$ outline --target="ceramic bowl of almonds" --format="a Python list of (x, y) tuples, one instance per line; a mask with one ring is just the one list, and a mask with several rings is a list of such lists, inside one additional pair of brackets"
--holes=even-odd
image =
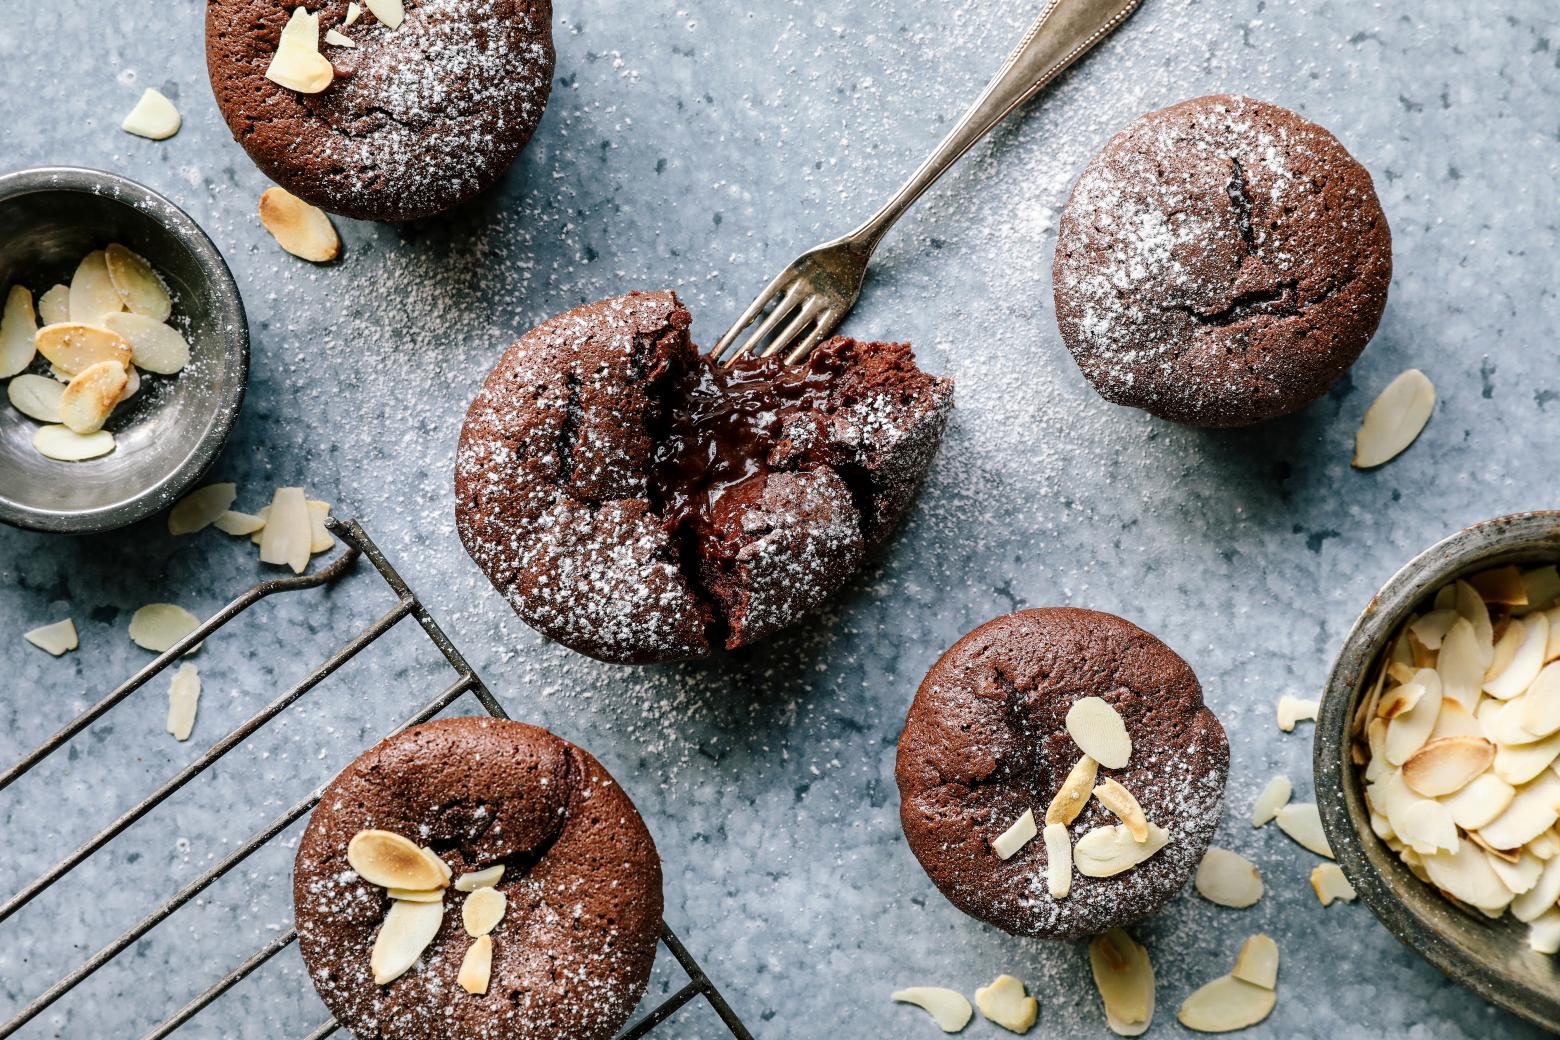
[(247, 383), (249, 356), (248, 330), (238, 288), (219, 252), (200, 228), (167, 198), (113, 174), (72, 168), (43, 168), (0, 176), (0, 481), (0, 521), (38, 530), (81, 533), (119, 528), (165, 508), (190, 488), (220, 452), (239, 409)]
[(1315, 788), (1327, 838), (1350, 882), (1381, 921), (1401, 940), (1462, 984), (1551, 1031), (1560, 1029), (1560, 803), (1560, 511), (1504, 516), (1460, 531), (1422, 552), (1389, 580), (1353, 625), (1331, 673), (1319, 715), (1314, 756)]

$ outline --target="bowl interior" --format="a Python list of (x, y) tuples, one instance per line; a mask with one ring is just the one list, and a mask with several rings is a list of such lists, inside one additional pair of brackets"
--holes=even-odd
[(1535, 953), (1527, 946), (1527, 926), (1507, 916), (1495, 921), (1460, 909), (1413, 875), (1371, 828), (1361, 772), (1350, 760), (1351, 735), (1379, 661), (1402, 622), (1414, 611), (1424, 609), (1441, 585), (1484, 569), (1511, 564), (1530, 566), (1560, 562), (1560, 512), (1539, 512), (1499, 518), (1461, 531), (1422, 553), (1390, 579), (1351, 629), (1329, 680), (1318, 722), (1314, 760), (1317, 799), (1329, 841), (1345, 874), (1375, 914), (1396, 936), (1457, 980), (1496, 1003), (1551, 1030), (1560, 1030), (1560, 968), (1553, 957)]
[[(196, 480), (219, 451), (242, 399), (248, 364), (247, 332), (236, 287), (214, 247), (182, 212), (158, 196), (128, 182), (89, 171), (64, 171), (51, 179), (30, 173), (0, 180), (0, 293), (15, 283), (28, 287), (36, 299), (54, 284), (68, 284), (76, 265), (90, 251), (117, 242), (144, 256), (166, 281), (174, 298), (173, 323), (191, 344), (191, 362), (173, 377), (142, 373), (140, 393), (116, 410), (104, 426), (115, 435), (117, 447), (105, 456), (77, 463), (46, 459), (31, 446), (39, 424), (0, 400), (0, 519), (41, 530), (98, 531), (131, 523), (171, 503)], [(28, 371), (48, 375), (48, 364), (39, 356)]]

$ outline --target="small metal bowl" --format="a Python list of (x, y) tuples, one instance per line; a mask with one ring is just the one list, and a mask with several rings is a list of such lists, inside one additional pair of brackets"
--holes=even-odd
[(247, 383), (250, 347), (246, 319), (237, 285), (216, 247), (192, 219), (167, 199), (141, 185), (109, 173), (79, 168), (40, 168), (0, 176), (0, 293), (11, 284), (23, 284), (38, 294), (53, 284), (66, 282), (85, 253), (117, 241), (145, 257), (164, 278), (175, 296), (174, 319), (191, 343), (191, 362), (177, 376), (143, 376), (143, 389), (105, 424), (117, 439), (116, 449), (101, 458), (73, 463), (46, 459), (31, 446), (39, 425), (0, 399), (0, 520), (23, 528), (87, 534), (126, 526), (172, 504), (202, 475), (223, 447), (241, 404)]
[(1345, 875), (1372, 911), (1396, 937), (1460, 983), (1494, 1003), (1549, 1030), (1560, 1031), (1560, 966), (1554, 958), (1532, 952), (1526, 942), (1527, 927), (1507, 916), (1495, 921), (1461, 910), (1429, 886), (1419, 881), (1371, 830), (1360, 771), (1350, 760), (1351, 728), (1375, 664), (1403, 620), (1448, 581), (1494, 566), (1547, 564), (1560, 561), (1560, 512), (1547, 511), (1502, 516), (1467, 528), (1427, 548), (1396, 573), (1372, 599), (1349, 632), (1331, 672), (1319, 712), (1312, 758), (1316, 797), (1327, 838)]

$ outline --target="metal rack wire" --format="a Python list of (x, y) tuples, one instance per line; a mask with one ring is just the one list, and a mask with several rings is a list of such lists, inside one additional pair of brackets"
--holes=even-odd
[[(430, 720), (465, 693), (471, 693), (494, 718), (510, 717), (356, 520), (329, 520), (328, 527), (347, 545), (343, 552), (313, 573), (261, 582), (246, 591), (104, 698), (94, 704), (0, 776), (1, 793), (195, 646), (261, 600), (278, 593), (302, 591), (332, 584), (352, 571), (359, 557), (366, 557), (397, 597), (397, 603), (342, 646), (301, 681), (223, 737), (201, 756), (0, 905), (1, 924), (247, 739), (407, 617), (412, 616), (457, 674), (457, 679), (394, 731)], [(289, 827), (315, 807), (324, 785), (243, 842), (239, 847), (31, 1001), (0, 1028), (0, 1040), (10, 1037)], [(690, 980), (626, 1028), (618, 1040), (639, 1040), (702, 995), (736, 1040), (754, 1039), (700, 965), (663, 920), (660, 940)], [(163, 1040), (244, 979), (296, 941), (296, 931), (288, 928), (145, 1035), (145, 1040)], [(308, 1040), (321, 1040), (342, 1028), (332, 1019), (308, 1033)]]

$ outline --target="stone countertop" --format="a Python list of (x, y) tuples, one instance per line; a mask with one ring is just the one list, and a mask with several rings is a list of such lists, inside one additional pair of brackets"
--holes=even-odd
[[(10, 4), (0, 22), (0, 168), (73, 163), (121, 172), (171, 196), (204, 226), (235, 268), (255, 334), (251, 387), (231, 443), (210, 476), (239, 483), (241, 508), (258, 509), (278, 484), (297, 484), (363, 521), (514, 715), (549, 726), (599, 755), (643, 808), (666, 862), (667, 916), (758, 1036), (938, 1036), (918, 1010), (889, 1003), (892, 988), (939, 983), (970, 993), (1002, 971), (1022, 976), (1042, 1001), (1039, 1036), (1107, 1036), (1081, 947), (1013, 939), (961, 915), (937, 894), (905, 847), (897, 819), (893, 750), (914, 687), (938, 653), (978, 622), (1021, 606), (1068, 604), (1118, 612), (1160, 635), (1191, 662), (1231, 737), (1233, 767), (1219, 843), (1258, 861), (1269, 891), (1251, 910), (1222, 910), (1188, 892), (1138, 929), (1160, 978), (1153, 1035), (1180, 1034), (1173, 1011), (1193, 987), (1227, 970), (1240, 939), (1262, 929), (1284, 952), (1277, 1011), (1249, 1036), (1536, 1036), (1399, 946), (1361, 904), (1319, 907), (1306, 882), (1314, 858), (1281, 834), (1245, 823), (1252, 798), (1279, 771), (1310, 799), (1309, 724), (1286, 736), (1272, 722), (1278, 695), (1316, 696), (1341, 637), (1372, 592), (1406, 557), (1462, 525), (1500, 513), (1555, 505), (1551, 430), (1560, 407), (1555, 361), (1560, 22), (1544, 0), (1368, 4), (1338, 0), (1155, 0), (1045, 98), (978, 147), (891, 236), (847, 332), (913, 340), (927, 368), (956, 378), (958, 411), (910, 522), (845, 594), (806, 624), (747, 653), (698, 667), (611, 668), (545, 643), (512, 615), (460, 549), (452, 524), (451, 457), (465, 405), (502, 347), (545, 315), (630, 288), (675, 288), (696, 313), (695, 338), (708, 341), (793, 253), (863, 218), (923, 157), (1015, 42), (1038, 0), (630, 4), (558, 0), (555, 91), (539, 134), (498, 191), (452, 215), (397, 228), (340, 220), (345, 259), (317, 268), (280, 253), (254, 218), (264, 180), (228, 136), (206, 85), (198, 0), (127, 0), (114, 4)], [(1240, 91), (1290, 106), (1333, 130), (1373, 174), (1394, 232), (1396, 277), (1382, 328), (1352, 373), (1302, 414), (1249, 431), (1184, 429), (1103, 403), (1085, 384), (1058, 339), (1048, 284), (1055, 217), (1079, 168), (1110, 134), (1141, 112), (1205, 92)], [(450, 680), (430, 646), (405, 624), (0, 929), (0, 1021), (308, 792)], [(136, 606), (167, 599), (206, 615), (266, 572), (248, 545), (213, 531), (174, 540), (158, 518), (108, 536), (71, 538), (0, 529), (0, 622), (8, 680), (0, 691), (0, 762), (11, 762), (148, 659), (124, 633)], [(367, 570), (334, 588), (269, 601), (199, 653), (206, 690), (194, 739), (181, 746), (162, 733), (166, 679), (157, 680), (0, 798), (0, 893), (15, 891), (291, 684), (391, 601)], [(138, 1036), (290, 925), (288, 867), (296, 827), (23, 1030), (23, 1037)], [(290, 947), (196, 1018), (181, 1036), (302, 1036), (324, 1016)], [(1430, 374), (1442, 397), (1425, 435), (1399, 460), (1370, 474), (1349, 469), (1353, 431), (1373, 394), (1409, 365)], [(162, 144), (123, 135), (116, 124), (149, 84), (177, 101), (185, 128)], [(22, 643), (20, 631), (69, 614), (81, 630), (81, 649), (57, 661)], [(708, 1040), (724, 1034), (701, 1005), (655, 1034)], [(663, 956), (655, 993), (680, 984)], [(978, 1016), (965, 1036), (1005, 1036)]]

